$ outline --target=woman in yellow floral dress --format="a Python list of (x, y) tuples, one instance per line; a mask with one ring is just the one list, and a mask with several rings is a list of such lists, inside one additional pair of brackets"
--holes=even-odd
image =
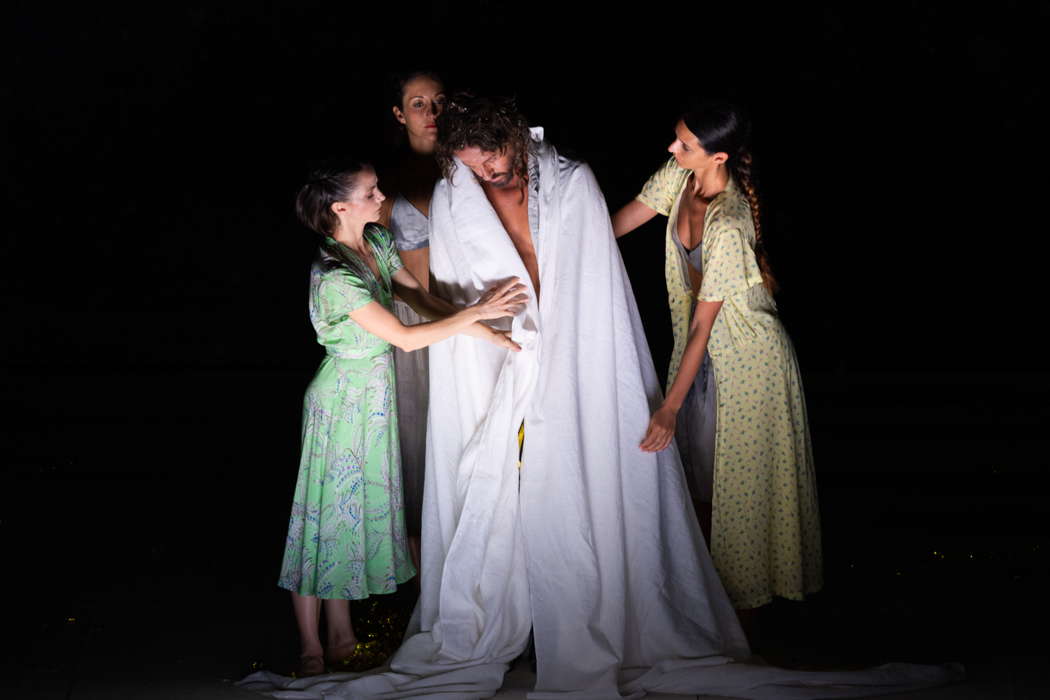
[(666, 274), (675, 338), (665, 401), (652, 417), (641, 449), (663, 450), (675, 435), (679, 411), (692, 391), (706, 354), (710, 356), (717, 410), (714, 423), (711, 543), (712, 558), (735, 607), (742, 610), (766, 605), (775, 596), (798, 600), (822, 587), (821, 547), (816, 487), (801, 379), (792, 344), (779, 320), (772, 294), (773, 282), (762, 250), (758, 202), (750, 175), (749, 123), (737, 107), (723, 102), (701, 102), (676, 123), (669, 161), (650, 178), (637, 198), (613, 216), (615, 235), (627, 234), (659, 213), (668, 216)]

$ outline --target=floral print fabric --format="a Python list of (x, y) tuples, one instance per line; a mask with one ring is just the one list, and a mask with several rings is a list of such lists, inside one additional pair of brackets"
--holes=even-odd
[[(749, 202), (731, 178), (726, 189), (712, 200), (705, 215), (702, 248), (703, 275), (698, 300), (723, 301), (707, 345), (714, 369), (717, 398), (711, 549), (713, 561), (736, 608), (752, 608), (770, 602), (774, 594), (796, 600), (822, 587), (822, 558), (815, 476), (801, 379), (793, 347), (777, 315), (775, 303), (763, 283), (754, 252), (755, 234)], [(675, 335), (675, 348), (669, 381), (673, 381), (688, 336), (690, 293), (687, 275), (683, 281), (680, 254), (671, 237), (676, 235), (678, 205), (690, 174), (672, 159), (647, 182), (637, 199), (651, 208), (668, 215), (666, 275)]]
[(350, 249), (327, 237), (311, 270), (309, 311), (317, 337), (327, 354), (306, 392), (304, 404), (301, 457), (279, 585), (298, 594), (323, 598), (360, 599), (375, 593), (388, 593), (415, 574), (406, 545), (391, 346), (350, 320), (349, 313), (373, 301), (392, 309), (391, 275), (402, 266), (388, 230), (371, 224), (364, 233), (374, 252), (380, 274), (378, 278)]

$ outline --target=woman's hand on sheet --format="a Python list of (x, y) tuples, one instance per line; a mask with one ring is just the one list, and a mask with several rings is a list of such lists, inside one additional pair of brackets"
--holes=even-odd
[(490, 333), (486, 335), (485, 339), (496, 345), (516, 352), (522, 349), (511, 337), (511, 331), (498, 330), (489, 328), (485, 326)]
[(515, 315), (523, 310), (529, 297), (525, 292), (526, 288), (517, 277), (513, 277), (502, 283), (494, 286), (484, 293), (474, 305), (470, 306), (478, 315), (479, 320), (490, 320)]
[(652, 416), (645, 436), (639, 447), (644, 451), (651, 452), (658, 452), (667, 448), (674, 436), (677, 416), (677, 411), (666, 406), (661, 406)]

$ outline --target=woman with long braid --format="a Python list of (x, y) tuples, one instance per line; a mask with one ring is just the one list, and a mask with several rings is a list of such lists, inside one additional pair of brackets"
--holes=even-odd
[(711, 499), (710, 545), (713, 561), (737, 610), (760, 608), (777, 596), (798, 600), (822, 587), (821, 543), (815, 478), (801, 380), (792, 344), (779, 320), (772, 294), (774, 283), (762, 246), (758, 198), (751, 178), (750, 125), (743, 113), (731, 103), (708, 101), (697, 104), (677, 122), (669, 162), (651, 177), (638, 196), (612, 218), (615, 236), (622, 236), (659, 214), (667, 215), (665, 271), (675, 336), (665, 401), (653, 415), (640, 448), (651, 451), (664, 450), (676, 434), (696, 500)]

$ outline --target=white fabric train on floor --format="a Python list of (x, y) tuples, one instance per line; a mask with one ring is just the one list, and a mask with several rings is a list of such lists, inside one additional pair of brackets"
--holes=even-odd
[[(895, 664), (865, 671), (802, 672), (746, 663), (749, 649), (701, 538), (675, 447), (653, 455), (637, 448), (661, 394), (631, 289), (596, 180), (587, 166), (558, 156), (535, 129), (529, 189), (539, 206), (533, 234), (540, 271), (540, 293), (511, 324), (523, 352), (511, 353), (462, 335), (431, 346), (431, 400), (423, 522), (422, 590), (411, 633), (386, 670), (357, 677), (337, 675), (291, 680), (260, 671), (240, 684), (278, 697), (487, 698), (497, 693), (510, 662), (524, 650), (531, 628), (535, 637), (538, 676), (530, 699), (640, 697), (649, 692), (753, 698), (831, 698), (873, 695), (941, 684), (960, 675), (956, 668)], [(449, 182), (438, 183), (431, 206), (431, 264), (437, 292), (457, 304), (471, 303), (489, 286), (514, 275), (532, 284), (517, 253), (473, 174), (461, 164)], [(519, 471), (516, 433), (524, 419), (526, 444)]]

